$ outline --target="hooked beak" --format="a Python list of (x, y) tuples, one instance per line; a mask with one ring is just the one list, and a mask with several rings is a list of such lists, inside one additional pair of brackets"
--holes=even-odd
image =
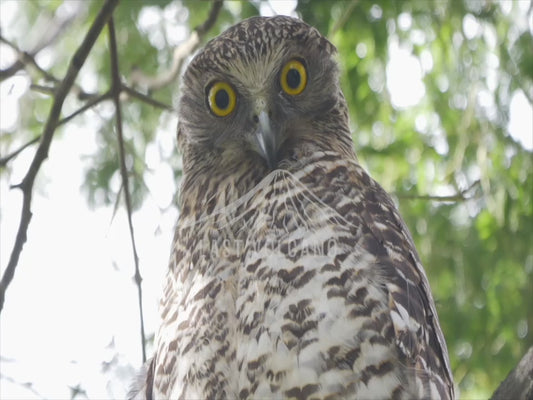
[(276, 156), (277, 150), (277, 138), (276, 132), (272, 129), (269, 116), (265, 111), (261, 111), (258, 115), (258, 127), (255, 133), (255, 137), (260, 155), (266, 160), (269, 168), (273, 170), (276, 166), (278, 161)]

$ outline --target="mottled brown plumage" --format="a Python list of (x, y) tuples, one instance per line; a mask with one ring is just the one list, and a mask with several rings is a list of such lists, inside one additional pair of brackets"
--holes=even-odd
[[(154, 398), (453, 398), (454, 392), (447, 351), (428, 283), (410, 234), (389, 196), (359, 165), (352, 146), (346, 103), (340, 89), (334, 48), (316, 29), (289, 17), (251, 18), (231, 28), (207, 44), (190, 64), (183, 79), (178, 136), (184, 159), (181, 206), (161, 308), (162, 323), (156, 339), (156, 350), (141, 397)], [(297, 60), (289, 75), (284, 68), (291, 60)], [(218, 81), (228, 85), (220, 92), (214, 90)]]

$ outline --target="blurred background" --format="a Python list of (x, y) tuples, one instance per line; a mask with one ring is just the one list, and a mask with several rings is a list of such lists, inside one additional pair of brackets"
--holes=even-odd
[[(461, 398), (487, 398), (533, 343), (533, 2), (524, 0), (384, 1), (285, 0), (281, 1), (225, 1), (210, 29), (201, 35), (201, 44), (236, 22), (251, 16), (283, 14), (299, 17), (320, 30), (338, 47), (344, 93), (350, 106), (354, 145), (362, 165), (393, 195), (413, 235), (430, 281), (450, 355), (453, 374)], [(102, 30), (64, 103), (61, 118), (77, 113), (56, 128), (49, 155), (35, 181), (29, 234), (0, 316), (0, 399), (42, 399), (124, 398), (136, 370), (143, 364), (137, 288), (133, 278), (135, 270), (120, 174), (115, 109), (108, 92), (112, 84), (108, 30)], [(176, 147), (176, 106), (179, 93), (179, 78), (159, 89), (146, 77), (161, 77), (172, 68), (175, 49), (188, 41), (194, 29), (207, 21), (214, 4), (209, 1), (131, 0), (120, 3), (113, 13), (122, 82), (135, 92), (122, 94), (123, 131), (133, 210), (132, 217), (142, 282), (146, 353), (150, 356), (158, 322), (157, 307), (178, 211), (176, 201), (181, 173), (180, 156)], [(69, 63), (103, 5), (104, 1), (0, 0), (0, 273), (4, 273), (14, 244), (23, 200), (20, 190), (9, 188), (21, 182), (34, 156), (53, 101), (53, 91), (65, 75)]]

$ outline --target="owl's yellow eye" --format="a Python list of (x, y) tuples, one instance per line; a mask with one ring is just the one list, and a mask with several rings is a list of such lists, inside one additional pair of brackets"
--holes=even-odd
[(208, 92), (208, 103), (211, 110), (215, 115), (220, 117), (224, 117), (228, 115), (235, 109), (236, 103), (236, 95), (234, 90), (228, 83), (224, 82), (215, 82), (210, 88)]
[(306, 86), (307, 82), (307, 72), (305, 67), (302, 62), (296, 59), (293, 59), (285, 64), (281, 72), (280, 81), (282, 89), (289, 95), (297, 95), (303, 92)]

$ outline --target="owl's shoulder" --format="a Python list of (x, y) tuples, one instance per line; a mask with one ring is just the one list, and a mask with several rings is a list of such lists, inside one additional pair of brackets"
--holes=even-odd
[(428, 381), (432, 396), (443, 398), (453, 397), (453, 386), (447, 348), (439, 323), (428, 280), (411, 235), (392, 198), (368, 173), (355, 159), (347, 159), (325, 152), (301, 178), (302, 182), (325, 204), (335, 210), (342, 219), (352, 225), (352, 232), (358, 238), (352, 252), (358, 253), (358, 259), (373, 260), (373, 265), (379, 285), (386, 293), (389, 310), (389, 317), (392, 322), (394, 339), (401, 362), (417, 371), (415, 378), (418, 384), (414, 387), (422, 387), (422, 382)]

